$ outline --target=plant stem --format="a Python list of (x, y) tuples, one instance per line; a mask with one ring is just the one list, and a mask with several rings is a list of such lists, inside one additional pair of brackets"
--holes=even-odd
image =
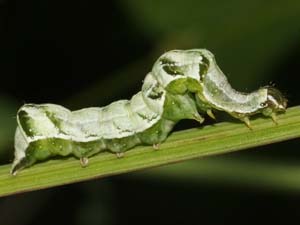
[(137, 147), (125, 153), (124, 157), (119, 159), (114, 155), (110, 153), (101, 153), (91, 158), (88, 166), (81, 169), (79, 161), (73, 158), (67, 158), (56, 160), (51, 160), (37, 164), (20, 172), (17, 176), (9, 175), (10, 165), (5, 165), (0, 167), (0, 196), (10, 195), (16, 193), (46, 188), (71, 183), (139, 170), (201, 157), (225, 153), (273, 143), (300, 137), (300, 106), (288, 108), (286, 113), (278, 116), (278, 125), (274, 124), (270, 118), (258, 118), (251, 121), (254, 130), (249, 130), (243, 123), (230, 123), (226, 122), (177, 132), (175, 132), (169, 137), (167, 141), (160, 146), (160, 150), (155, 150), (151, 147), (147, 146), (143, 146)]

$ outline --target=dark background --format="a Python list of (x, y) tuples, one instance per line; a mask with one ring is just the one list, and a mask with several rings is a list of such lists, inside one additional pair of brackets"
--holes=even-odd
[[(177, 0), (157, 1), (98, 1), (44, 0), (12, 1), (0, 0), (0, 125), (0, 163), (5, 164), (11, 162), (13, 149), (14, 116), (17, 109), (24, 103), (32, 102), (37, 103), (49, 102), (61, 104), (72, 109), (91, 106), (101, 106), (121, 98), (128, 98), (140, 89), (141, 82), (156, 58), (165, 51), (176, 48), (206, 48), (214, 52), (218, 63), (234, 87), (241, 91), (251, 91), (272, 81), (285, 93), (291, 106), (300, 105), (299, 78), (300, 43), (300, 1), (279, 1), (263, 2), (256, 0), (249, 2), (235, 0), (221, 1), (196, 0), (182, 1)], [(200, 160), (124, 175), (21, 194), (0, 199), (0, 225), (67, 224), (82, 225), (111, 224), (264, 224), (293, 224), (300, 220), (299, 173), (299, 182), (295, 184), (272, 182), (278, 165), (300, 165), (299, 139), (231, 154)], [(196, 165), (194, 177), (183, 172), (192, 165)], [(195, 125), (184, 121), (176, 129), (186, 128)], [(256, 179), (265, 173), (266, 178), (257, 183)], [(290, 169), (285, 172), (287, 177), (294, 171)]]

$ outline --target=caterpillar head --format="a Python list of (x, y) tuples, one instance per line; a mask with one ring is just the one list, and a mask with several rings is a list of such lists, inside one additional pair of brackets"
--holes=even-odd
[(263, 110), (263, 114), (267, 116), (269, 116), (273, 113), (279, 112), (283, 112), (286, 110), (287, 104), (287, 100), (281, 92), (277, 89), (273, 87), (269, 86), (266, 87), (267, 93), (267, 99), (263, 104), (262, 102)]
[(174, 50), (167, 52), (160, 57), (156, 62), (153, 67), (152, 71), (155, 75), (161, 82), (164, 86), (168, 86), (166, 85), (173, 80), (181, 77), (179, 76), (192, 78), (200, 81), (202, 76), (206, 73), (213, 59), (212, 53), (207, 50), (203, 49), (193, 49), (189, 50)]

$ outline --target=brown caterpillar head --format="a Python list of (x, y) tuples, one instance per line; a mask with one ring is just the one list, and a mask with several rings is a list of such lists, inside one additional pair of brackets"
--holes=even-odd
[(283, 112), (286, 110), (287, 104), (287, 100), (281, 92), (277, 89), (273, 87), (269, 86), (266, 87), (267, 93), (267, 100), (263, 103), (262, 103), (264, 107), (263, 112), (265, 115), (269, 115), (273, 112)]

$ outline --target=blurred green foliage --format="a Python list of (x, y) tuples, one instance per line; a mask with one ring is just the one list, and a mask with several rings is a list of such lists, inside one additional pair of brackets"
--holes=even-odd
[[(15, 119), (16, 109), (17, 111), (16, 103), (10, 98), (2, 96), (0, 96), (0, 125), (1, 123), (0, 130), (0, 164), (7, 163), (7, 161), (3, 158), (7, 158), (7, 154), (11, 154), (12, 150), (13, 150), (12, 146), (13, 144), (14, 132), (16, 124)], [(11, 149), (10, 153), (6, 150)]]
[(258, 85), (262, 85), (271, 78), (269, 72), (276, 63), (279, 63), (290, 48), (297, 44), (300, 36), (299, 24), (300, 4), (298, 0), (280, 1), (261, 1), (257, 0), (249, 1), (242, 1), (236, 0), (222, 1), (200, 0), (201, 1), (189, 0), (184, 1), (178, 0), (166, 0), (162, 1), (158, 0), (152, 1), (125, 0), (120, 2), (130, 17), (132, 22), (136, 24), (140, 30), (156, 40), (160, 40), (166, 37), (176, 39), (182, 36), (186, 38), (185, 42), (179, 45), (172, 46), (175, 48), (208, 48), (216, 55), (218, 64), (228, 77), (235, 87), (245, 90), (246, 88), (255, 89)]
[[(300, 27), (299, 23), (300, 7), (299, 1), (293, 0), (287, 2), (279, 0), (270, 2), (255, 1), (243, 2), (237, 0), (225, 1), (210, 1), (204, 0), (200, 1), (188, 0), (183, 2), (179, 0), (149, 1), (127, 0), (123, 1), (117, 1), (125, 15), (129, 18), (131, 25), (135, 27), (154, 43), (155, 48), (149, 53), (126, 66), (118, 69), (105, 80), (101, 79), (88, 88), (78, 92), (75, 96), (66, 101), (68, 106), (79, 108), (85, 105), (100, 105), (118, 99), (130, 90), (135, 89), (128, 94), (128, 97), (140, 88), (140, 81), (151, 68), (152, 64), (161, 53), (170, 49), (207, 48), (213, 52), (220, 67), (229, 79), (230, 83), (238, 90), (250, 92), (260, 86), (267, 85), (274, 81), (279, 87), (284, 86), (274, 76), (277, 70), (289, 61), (291, 50), (299, 47)], [(297, 79), (296, 74), (288, 74), (291, 82)], [(293, 95), (292, 91), (286, 88), (286, 92)], [(114, 90), (113, 93), (107, 90)]]

